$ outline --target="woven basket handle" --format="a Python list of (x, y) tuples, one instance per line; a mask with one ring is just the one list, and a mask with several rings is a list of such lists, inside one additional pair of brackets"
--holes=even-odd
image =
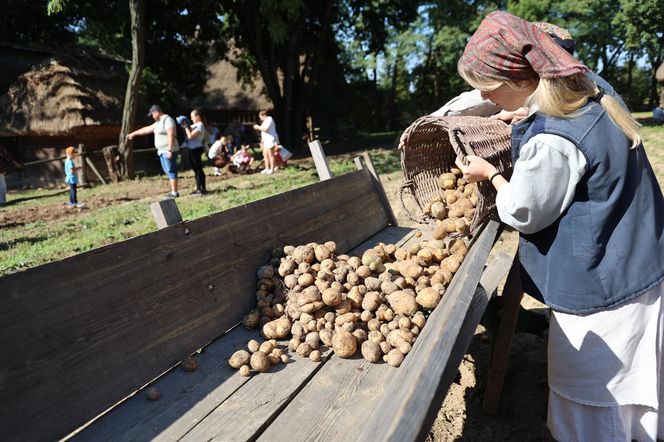
[(466, 164), (466, 155), (475, 155), (473, 150), (469, 143), (463, 143), (462, 141), (465, 135), (462, 129), (457, 127), (458, 128), (453, 128), (449, 131), (450, 141), (453, 148), (457, 156), (457, 158), (461, 163)]

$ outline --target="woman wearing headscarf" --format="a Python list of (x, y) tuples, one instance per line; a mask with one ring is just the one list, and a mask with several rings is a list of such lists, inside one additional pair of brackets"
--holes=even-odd
[(587, 67), (570, 55), (535, 25), (505, 12), (489, 13), (469, 42), (458, 64), (459, 74), (484, 97), (509, 112), (526, 105), (529, 110), (524, 120), (512, 125), (513, 172), (510, 182), (485, 160), (471, 155), (461, 167), (468, 181), (490, 180), (497, 191), (496, 203), (500, 219), (520, 232), (519, 252), (523, 287), (527, 293), (545, 302), (552, 310), (548, 348), (549, 411), (547, 424), (554, 438), (563, 441), (653, 441), (664, 436), (662, 364), (662, 343), (664, 328), (664, 198), (643, 148), (638, 125), (621, 102), (598, 87)]

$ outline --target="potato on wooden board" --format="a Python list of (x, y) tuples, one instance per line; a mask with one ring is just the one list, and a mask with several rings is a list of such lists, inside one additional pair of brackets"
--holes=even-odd
[(250, 376), (251, 372), (251, 369), (249, 365), (244, 365), (240, 367), (239, 371), (240, 375), (247, 377)]
[(270, 362), (267, 354), (261, 351), (259, 351), (252, 354), (249, 361), (251, 367), (258, 372), (263, 373), (269, 371), (270, 366)]
[(151, 387), (146, 390), (146, 395), (148, 399), (153, 400), (158, 400), (160, 397), (160, 390), (155, 387)]
[[(416, 298), (416, 302), (425, 309), (432, 310), (438, 305), (441, 299), (441, 295), (438, 290), (431, 287), (427, 287), (422, 290), (417, 294)], [(404, 328), (409, 328), (408, 326)]]
[(398, 269), (400, 274), (405, 277), (417, 278), (422, 275), (423, 270), (421, 266), (416, 262), (414, 260), (410, 259), (411, 260), (401, 261), (398, 264)]
[(366, 340), (368, 341), (363, 342), (361, 346), (361, 352), (364, 359), (370, 362), (375, 363), (379, 361), (382, 356), (382, 352), (378, 343), (370, 340)]
[(188, 356), (182, 361), (181, 366), (185, 371), (190, 372), (196, 370), (198, 363), (196, 358), (192, 356)]
[(333, 334), (332, 330), (326, 329), (319, 331), (319, 336), (320, 340), (325, 346), (330, 347), (332, 346), (332, 342)]
[(280, 339), (284, 338), (289, 334), (291, 327), (291, 323), (287, 316), (283, 316), (279, 318), (264, 325), (262, 329), (263, 334), (266, 339)]
[(385, 341), (383, 341), (379, 343), (379, 345), (383, 354), (386, 355), (392, 350), (392, 346), (387, 342)]
[(290, 362), (290, 357), (288, 355), (284, 354), (283, 353), (280, 357), (282, 363), (286, 364)]
[(251, 339), (253, 340), (248, 341), (247, 346), (250, 353), (255, 353), (253, 352), (259, 351), (260, 345), (257, 340)]
[(229, 365), (233, 368), (237, 369), (246, 364), (250, 361), (251, 356), (248, 351), (244, 350), (239, 350), (232, 354), (229, 360)]
[(465, 242), (461, 239), (456, 239), (451, 244), (449, 249), (451, 254), (458, 255), (465, 257), (468, 251), (468, 248)]
[(307, 246), (300, 246), (296, 247), (292, 254), (294, 261), (298, 264), (303, 263), (301, 262), (311, 263), (314, 261), (315, 257), (314, 249), (310, 246), (306, 245)]
[(405, 291), (396, 291), (388, 296), (388, 301), (393, 311), (397, 314), (408, 316), (413, 315), (418, 309), (418, 305), (413, 295)]
[(309, 359), (314, 362), (320, 362), (321, 360), (321, 354), (319, 350), (313, 350), (309, 355)]
[(385, 336), (378, 330), (370, 330), (367, 336), (367, 339), (372, 341), (378, 344), (381, 342), (385, 341)]
[(257, 328), (260, 320), (260, 315), (258, 311), (252, 310), (250, 313), (245, 316), (243, 320), (243, 324), (246, 328), (253, 329)]
[(324, 245), (318, 245), (315, 249), (315, 256), (318, 261), (321, 262), (326, 259), (328, 259), (332, 257), (332, 252)]
[(451, 255), (443, 260), (442, 262), (441, 260), (441, 268), (447, 270), (452, 273), (456, 273), (456, 272), (459, 268), (461, 264), (461, 260), (459, 255)]
[(259, 350), (260, 351), (264, 352), (265, 354), (269, 354), (273, 351), (275, 347), (272, 342), (268, 341), (265, 341), (260, 345)]
[(354, 355), (357, 349), (357, 343), (355, 337), (351, 333), (343, 331), (339, 331), (334, 334), (332, 340), (332, 347), (335, 353), (338, 356), (342, 358), (348, 358)]
[(390, 365), (394, 367), (399, 367), (403, 361), (405, 357), (403, 353), (394, 347), (384, 358), (386, 362)]
[(308, 357), (312, 351), (312, 349), (310, 345), (306, 343), (301, 343), (298, 347), (296, 351), (299, 356), (304, 357)]

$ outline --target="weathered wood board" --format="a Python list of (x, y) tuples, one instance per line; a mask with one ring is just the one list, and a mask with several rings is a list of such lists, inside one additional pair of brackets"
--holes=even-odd
[(231, 327), (254, 305), (255, 269), (268, 260), (271, 246), (329, 240), (337, 241), (339, 250), (345, 251), (367, 239), (387, 225), (387, 219), (368, 171), (359, 171), (336, 178), (98, 249), (0, 279), (0, 338), (3, 348), (0, 364), (0, 440), (17, 436), (31, 440), (48, 440), (64, 436), (143, 385), (192, 352), (202, 347)]

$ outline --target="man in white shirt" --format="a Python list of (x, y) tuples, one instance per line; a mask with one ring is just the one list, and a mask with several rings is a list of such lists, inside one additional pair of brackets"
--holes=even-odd
[(261, 125), (254, 124), (253, 128), (261, 133), (261, 142), (265, 164), (265, 169), (260, 173), (271, 174), (276, 170), (275, 166), (274, 151), (277, 146), (278, 148), (279, 140), (276, 130), (276, 126), (273, 118), (268, 115), (267, 111), (259, 111), (259, 118), (261, 121)]

